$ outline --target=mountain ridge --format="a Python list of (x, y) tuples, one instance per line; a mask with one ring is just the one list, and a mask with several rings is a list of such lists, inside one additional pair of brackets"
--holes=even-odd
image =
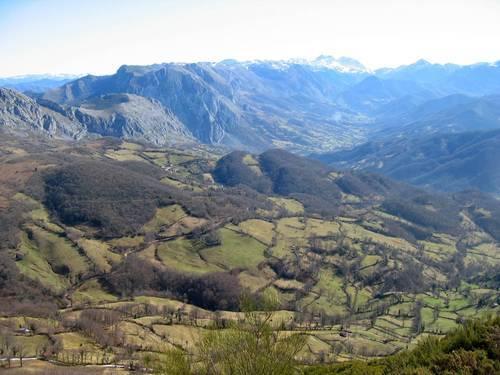
[(445, 191), (458, 191), (472, 189), (476, 189), (500, 196), (500, 171), (497, 166), (497, 162), (500, 158), (500, 129), (487, 131), (477, 131), (451, 134), (445, 133), (409, 138), (396, 138), (366, 143), (352, 149), (324, 155), (315, 155), (318, 159), (340, 168), (351, 168), (379, 173), (419, 186)]
[[(242, 62), (227, 60), (215, 63), (168, 63), (145, 66), (123, 65), (113, 74), (102, 76), (88, 75), (33, 96), (42, 106), (61, 109), (61, 116), (66, 112), (73, 122), (75, 112), (87, 120), (85, 102), (99, 100), (107, 95), (130, 95), (136, 105), (133, 113), (122, 114), (123, 107), (112, 104), (90, 122), (101, 122), (88, 124), (96, 135), (106, 136), (110, 135), (149, 142), (158, 145), (174, 140), (186, 140), (225, 147), (260, 152), (270, 148), (284, 148), (302, 154), (318, 153), (353, 147), (373, 138), (392, 137), (402, 132), (452, 132), (499, 128), (500, 122), (495, 116), (495, 102), (480, 97), (498, 95), (500, 91), (500, 66), (496, 64), (478, 64), (467, 66), (433, 64), (425, 61), (393, 69), (370, 71), (355, 59), (320, 56), (314, 59), (262, 60)], [(448, 104), (450, 113), (445, 113), (437, 103), (432, 110), (432, 103), (451, 101), (452, 96), (464, 96), (462, 103), (470, 107), (467, 112), (458, 105)], [(426, 104), (434, 114), (422, 121), (422, 114), (418, 114)], [(114, 116), (115, 120), (102, 125), (102, 116)], [(147, 112), (157, 113), (154, 120)], [(143, 103), (144, 108), (141, 114), (139, 102)]]

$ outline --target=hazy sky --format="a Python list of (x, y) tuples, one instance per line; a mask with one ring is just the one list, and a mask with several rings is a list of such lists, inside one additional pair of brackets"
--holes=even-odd
[(278, 59), (294, 57), (313, 57), (320, 54), (355, 57), (371, 68), (404, 64), (423, 58), (436, 62), (469, 63), (500, 60), (500, 0), (230, 0), (0, 0), (0, 76), (7, 76), (34, 73), (112, 73), (122, 64), (146, 64), (171, 61), (215, 61), (227, 58), (243, 59)]

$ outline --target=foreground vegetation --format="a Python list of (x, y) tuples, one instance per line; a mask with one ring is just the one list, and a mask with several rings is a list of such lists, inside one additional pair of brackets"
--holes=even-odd
[(46, 141), (22, 141), (5, 137), (0, 152), (0, 333), (9, 345), (2, 347), (2, 358), (18, 358), (11, 364), (18, 367), (20, 357), (37, 357), (72, 366), (95, 366), (116, 365), (138, 369), (151, 368), (153, 358), (169, 356), (191, 359), (199, 348), (194, 343), (211, 336), (209, 341), (234, 347), (227, 335), (246, 318), (239, 305), (242, 293), (258, 300), (265, 294), (278, 302), (272, 317), (273, 333), (285, 337), (297, 334), (305, 343), (293, 357), (302, 365), (374, 359), (413, 349), (428, 336), (442, 337), (472, 318), (499, 313), (499, 204), (489, 197), (471, 193), (452, 196), (438, 196), (373, 175), (333, 171), (323, 165), (276, 150), (257, 156), (237, 152), (221, 159), (218, 149), (161, 149), (103, 138), (78, 146)]
[(330, 374), (471, 374), (496, 374), (500, 372), (500, 316), (483, 320), (472, 320), (467, 322), (462, 326), (447, 334), (444, 338), (428, 337), (422, 340), (413, 350), (404, 352), (382, 359), (368, 362), (354, 361), (335, 365), (310, 367), (305, 370), (305, 374), (311, 375)]

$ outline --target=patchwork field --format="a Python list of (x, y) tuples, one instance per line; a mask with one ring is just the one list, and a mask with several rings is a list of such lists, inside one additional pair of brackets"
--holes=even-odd
[[(208, 151), (157, 150), (130, 143), (108, 145), (105, 141), (95, 140), (84, 148), (96, 160), (103, 160), (132, 174), (152, 168), (148, 175), (140, 175), (147, 183), (141, 187), (156, 204), (147, 208), (138, 197), (137, 217), (126, 217), (136, 229), (122, 236), (114, 234), (114, 223), (121, 221), (123, 199), (113, 202), (113, 192), (88, 203), (86, 214), (110, 232), (100, 231), (92, 220), (68, 220), (47, 203), (46, 197), (25, 187), (37, 164), (50, 170), (53, 159), (22, 163), (16, 158), (27, 158), (31, 152), (17, 150), (7, 156), (19, 172), (7, 171), (12, 181), (5, 180), (0, 188), (0, 194), (22, 209), (18, 215), (17, 238), (4, 250), (21, 288), (4, 295), (6, 310), (0, 318), (0, 338), (9, 337), (21, 348), (25, 358), (24, 373), (50, 372), (63, 373), (60, 365), (70, 365), (72, 370), (94, 373), (125, 373), (124, 369), (104, 366), (144, 365), (152, 358), (175, 348), (191, 354), (198, 341), (213, 329), (227, 329), (244, 317), (238, 306), (241, 295), (271, 295), (279, 304), (273, 316), (273, 329), (287, 335), (297, 333), (306, 336), (306, 344), (296, 358), (303, 362), (340, 362), (355, 358), (366, 359), (389, 355), (414, 346), (428, 335), (440, 336), (461, 325), (465, 319), (500, 313), (498, 286), (493, 276), (500, 265), (499, 244), (491, 234), (474, 223), (470, 213), (461, 210), (460, 230), (432, 229), (383, 210), (377, 196), (374, 203), (354, 194), (340, 195), (341, 211), (325, 216), (311, 209), (311, 200), (299, 201), (300, 195), (286, 196), (245, 190), (239, 186), (232, 188), (217, 183), (211, 174), (215, 161)], [(242, 162), (261, 178), (266, 172), (256, 156), (244, 156)], [(58, 365), (35, 360), (29, 357), (52, 358)], [(34, 308), (30, 301), (40, 299), (40, 295), (50, 296)], [(340, 172), (327, 178), (333, 183), (343, 178)], [(136, 221), (144, 210), (150, 210), (142, 222)], [(9, 373), (23, 373), (20, 368), (13, 368)], [(71, 203), (63, 214), (71, 216)], [(89, 156), (74, 151), (79, 159)], [(96, 218), (91, 215), (97, 211), (102, 215)], [(17, 292), (26, 297), (16, 299)]]

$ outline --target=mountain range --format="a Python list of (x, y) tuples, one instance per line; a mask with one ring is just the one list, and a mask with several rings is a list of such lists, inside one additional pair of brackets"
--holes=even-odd
[[(193, 63), (169, 63), (144, 66), (122, 66), (113, 74), (105, 76), (86, 76), (69, 81), (59, 80), (59, 86), (53, 82), (36, 94), (26, 79), (19, 85), (0, 83), (11, 88), (0, 88), (0, 127), (16, 132), (35, 131), (55, 137), (78, 139), (85, 137), (112, 136), (157, 145), (195, 142), (255, 152), (260, 152), (272, 148), (282, 148), (302, 154), (310, 154), (338, 165), (372, 169), (392, 154), (387, 150), (403, 147), (413, 160), (421, 155), (418, 150), (431, 137), (445, 137), (464, 132), (492, 131), (500, 128), (500, 62), (469, 65), (435, 64), (422, 60), (410, 65), (371, 71), (355, 59), (320, 56), (314, 60), (296, 59), (276, 61), (261, 60), (241, 62), (235, 60)], [(453, 189), (461, 187), (485, 188), (475, 176), (454, 185), (428, 182), (426, 177), (414, 176), (411, 182)], [(386, 162), (385, 167), (376, 167), (378, 171), (399, 178), (400, 174), (392, 171), (398, 166), (388, 167)], [(463, 153), (444, 153), (443, 157), (461, 158)], [(448, 177), (439, 167), (437, 182)], [(430, 165), (442, 164), (428, 155)], [(489, 183), (489, 190), (498, 191), (495, 183)], [(386, 148), (383, 157), (379, 149)], [(455, 163), (465, 163), (462, 158)]]
[(80, 77), (80, 75), (75, 75), (63, 74), (59, 75), (41, 74), (32, 74), (28, 75), (0, 78), (0, 87), (12, 88), (13, 89), (24, 92), (40, 93), (52, 88), (58, 87), (64, 84)]
[(398, 138), (369, 142), (351, 149), (317, 156), (320, 160), (341, 168), (363, 170), (381, 173), (387, 176), (421, 186), (436, 190), (453, 191), (476, 189), (498, 195), (500, 191), (500, 169), (497, 164), (500, 159), (500, 130), (440, 134), (411, 138)]

